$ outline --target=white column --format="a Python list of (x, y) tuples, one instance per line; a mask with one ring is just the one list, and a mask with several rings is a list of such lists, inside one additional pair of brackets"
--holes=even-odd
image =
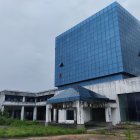
[(116, 116), (116, 123), (115, 121), (116, 124), (121, 122), (121, 118), (120, 109), (119, 99), (117, 95), (116, 103), (117, 105), (116, 110), (116, 114), (117, 118)]
[[(21, 109), (21, 120), (24, 120), (24, 106), (22, 106)], [(25, 102), (25, 96), (23, 96), (22, 102)]]
[(2, 106), (1, 111), (4, 112), (4, 106)]
[(3, 103), (5, 100), (5, 95), (3, 93), (0, 97), (0, 111), (3, 112), (4, 112), (4, 107)]
[(46, 118), (45, 125), (48, 125), (49, 122), (51, 122), (51, 112), (50, 105), (47, 104), (46, 107)]
[(22, 102), (25, 102), (25, 96), (23, 96), (23, 98)]
[(24, 120), (24, 106), (22, 106), (21, 109), (21, 120)]
[(76, 106), (77, 110), (77, 127), (79, 128), (84, 127), (84, 117), (83, 114), (84, 116), (83, 111), (83, 106), (81, 105), (79, 101), (77, 101), (77, 108)]
[(74, 122), (76, 125), (77, 121), (77, 117), (76, 108), (74, 108)]
[(37, 120), (37, 107), (35, 105), (33, 112), (33, 121)]
[(56, 122), (56, 109), (53, 109), (53, 121)]
[(112, 122), (111, 115), (111, 107), (106, 107), (108, 108), (105, 108), (106, 121), (107, 122)]

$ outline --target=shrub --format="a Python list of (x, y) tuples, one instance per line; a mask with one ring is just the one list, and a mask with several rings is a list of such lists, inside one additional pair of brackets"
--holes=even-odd
[(3, 116), (0, 116), (0, 125), (10, 125), (12, 123), (13, 119), (11, 118), (7, 118)]
[(0, 110), (0, 118), (2, 116), (8, 118), (10, 117), (8, 112), (5, 110), (4, 111)]
[(131, 129), (127, 129), (124, 133), (127, 138), (127, 140), (134, 140), (134, 137), (131, 131), (129, 130)]
[(17, 127), (27, 126), (38, 125), (39, 123), (35, 121), (27, 121), (25, 120), (23, 121), (11, 118), (5, 117), (4, 115), (0, 115), (0, 125), (5, 126), (10, 126), (8, 125), (13, 126), (19, 126)]

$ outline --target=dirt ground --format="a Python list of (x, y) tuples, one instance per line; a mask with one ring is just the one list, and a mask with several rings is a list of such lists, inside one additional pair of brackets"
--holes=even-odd
[[(123, 137), (122, 139), (122, 137), (114, 136), (103, 135), (91, 134), (84, 134), (80, 135), (70, 135), (58, 136), (44, 137), (34, 137), (30, 138), (16, 139), (15, 140), (125, 140), (127, 139)], [(12, 140), (14, 139), (4, 139), (7, 140)]]

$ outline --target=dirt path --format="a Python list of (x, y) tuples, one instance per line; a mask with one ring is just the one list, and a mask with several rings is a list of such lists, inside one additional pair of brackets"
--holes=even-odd
[[(124, 139), (117, 137), (119, 136), (115, 137), (117, 136), (103, 135), (88, 134), (83, 134), (81, 135), (69, 135), (57, 136), (43, 137), (35, 137), (29, 138), (15, 139), (16, 140), (126, 140), (123, 138)], [(15, 140), (13, 139), (4, 139), (7, 140)]]

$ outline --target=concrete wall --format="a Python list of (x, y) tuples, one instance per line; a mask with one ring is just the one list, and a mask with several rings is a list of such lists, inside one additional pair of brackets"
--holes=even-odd
[(59, 110), (59, 117), (58, 115), (59, 121), (57, 122), (62, 123), (66, 122), (66, 112), (63, 108), (63, 110)]
[(137, 78), (131, 78), (123, 80), (121, 80), (110, 82), (100, 84), (94, 85), (85, 86), (85, 88), (89, 89), (100, 94), (105, 96), (111, 99), (112, 99), (116, 100), (117, 98), (117, 94), (123, 94), (127, 93), (140, 92), (140, 77), (135, 77)]
[[(128, 79), (115, 81), (111, 82), (93, 85), (89, 85), (84, 87), (88, 89), (89, 89), (97, 93), (105, 96), (111, 99), (116, 100), (116, 103), (114, 104), (109, 104), (109, 106), (111, 109), (111, 120), (113, 124), (116, 124), (120, 122), (121, 121), (120, 116), (119, 102), (118, 98), (118, 94), (123, 94), (127, 93), (140, 92), (140, 77), (135, 77), (137, 78), (132, 78)], [(2, 105), (9, 106), (36, 106), (45, 106), (46, 104), (46, 102), (33, 103), (29, 103), (22, 101), (24, 102), (5, 102), (5, 94), (10, 94), (10, 92), (6, 93), (2, 92), (0, 92), (0, 109), (2, 109)], [(63, 108), (63, 110), (59, 110), (59, 122), (62, 123), (72, 123), (75, 121), (67, 120), (66, 119), (66, 112)], [(82, 112), (82, 117), (85, 123), (91, 120), (90, 111), (90, 109), (86, 108), (84, 108)], [(53, 94), (57, 94), (61, 91), (57, 90), (53, 90), (49, 92), (43, 92), (39, 94), (33, 95), (34, 96), (41, 96), (50, 94), (55, 93)], [(75, 102), (73, 107), (76, 107)], [(22, 96), (27, 96), (23, 94)], [(17, 92), (16, 95), (18, 95)], [(12, 95), (14, 94), (13, 92)], [(24, 93), (23, 91), (22, 93)], [(21, 96), (21, 93), (20, 94)]]
[(59, 121), (57, 122), (62, 123), (74, 123), (74, 120), (66, 120), (66, 110), (64, 109), (60, 110), (59, 111)]
[(0, 94), (0, 110), (3, 110), (3, 106), (2, 106), (5, 99), (5, 95), (4, 94)]
[[(105, 83), (94, 85), (89, 85), (84, 87), (88, 89), (89, 89), (95, 92), (105, 96), (109, 98), (110, 99), (116, 100), (116, 102), (115, 107), (111, 107), (111, 115), (112, 123), (115, 124), (119, 123), (121, 120), (120, 116), (120, 112), (118, 96), (119, 94), (132, 93), (136, 92), (140, 92), (140, 77), (135, 77), (137, 78), (131, 78), (123, 80), (121, 80)], [(110, 106), (112, 106), (111, 104)]]
[(120, 112), (118, 112), (117, 108), (111, 108), (111, 120), (113, 125), (115, 125), (119, 123), (120, 121), (120, 114), (119, 116)]
[(91, 120), (91, 109), (89, 108), (85, 108), (83, 109), (83, 113), (84, 121), (85, 123)]

